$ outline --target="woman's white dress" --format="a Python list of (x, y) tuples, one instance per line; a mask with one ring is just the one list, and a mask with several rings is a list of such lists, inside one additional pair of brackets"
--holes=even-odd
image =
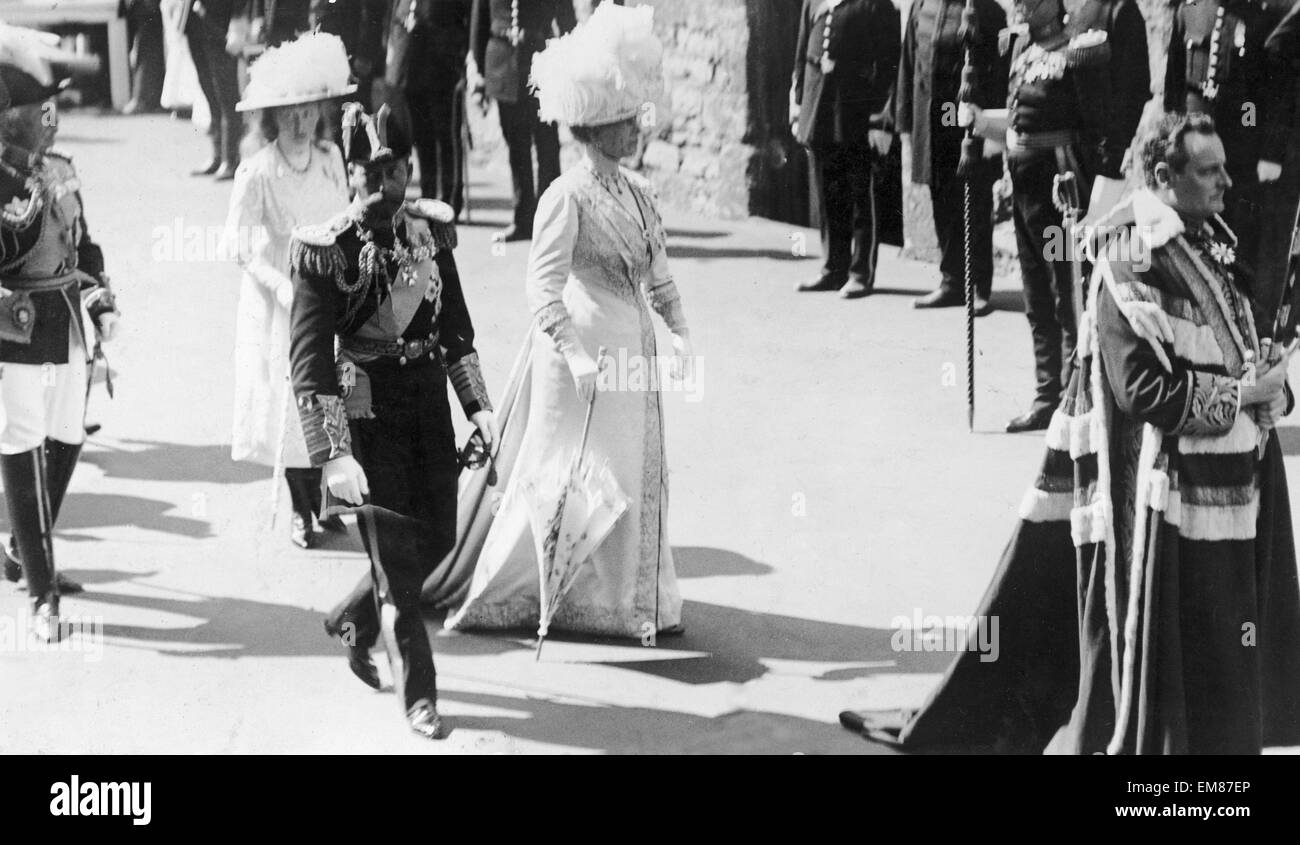
[(551, 629), (642, 637), (681, 622), (681, 602), (667, 532), (668, 493), (658, 376), (656, 339), (650, 311), (659, 312), (672, 332), (686, 328), (678, 295), (668, 271), (663, 228), (648, 181), (625, 171), (601, 178), (581, 164), (558, 178), (538, 202), (525, 292), (537, 320), (499, 408), (504, 417), (498, 488), (484, 490), (482, 476), (462, 490), (458, 548), (427, 585), (426, 597), (452, 605), (448, 628), (534, 628), (539, 622), (538, 558), (522, 485), (569, 466), (580, 440), (587, 406), (577, 394), (563, 350), (579, 345), (594, 359), (602, 346), (619, 373), (628, 374), (641, 361), (644, 385), (634, 376), (615, 385), (616, 371), (603, 373), (601, 384), (616, 386), (597, 393), (586, 454), (596, 465), (604, 461), (631, 504), (586, 563), (559, 607)]
[(296, 410), (289, 402), (289, 310), (280, 305), (276, 293), (282, 286), (292, 290), (288, 256), (290, 237), (294, 226), (323, 220), (347, 207), (348, 197), (341, 156), (333, 143), (314, 143), (306, 171), (300, 174), (290, 167), (273, 142), (242, 162), (235, 174), (225, 233), (227, 248), (243, 269), (237, 315), (235, 353), (235, 396), (231, 458), (274, 466), (280, 439), (284, 438), (284, 467), (311, 467)]

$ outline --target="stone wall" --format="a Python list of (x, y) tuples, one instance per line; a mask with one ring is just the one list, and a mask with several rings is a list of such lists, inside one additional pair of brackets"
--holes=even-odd
[(671, 124), (647, 145), (643, 163), (665, 201), (697, 213), (722, 218), (737, 218), (752, 214), (787, 219), (806, 217), (806, 175), (798, 170), (802, 159), (792, 155), (785, 107), (801, 0), (648, 0), (656, 8), (656, 27), (666, 47), (665, 71), (671, 108)]

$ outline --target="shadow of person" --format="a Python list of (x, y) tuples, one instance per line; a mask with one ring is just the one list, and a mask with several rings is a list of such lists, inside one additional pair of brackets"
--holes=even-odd
[(271, 468), (247, 462), (232, 461), (229, 444), (196, 445), (143, 440), (124, 439), (117, 442), (128, 448), (100, 443), (82, 453), (81, 461), (98, 467), (109, 477), (137, 480), (154, 480), (174, 482), (207, 482), (221, 484), (238, 484), (269, 480), (272, 473)]
[(743, 683), (761, 678), (770, 671), (768, 661), (800, 661), (812, 663), (852, 663), (869, 665), (829, 671), (816, 676), (818, 680), (843, 680), (887, 671), (893, 673), (938, 673), (944, 670), (954, 655), (940, 652), (896, 651), (893, 645), (895, 630), (842, 624), (696, 602), (686, 602), (682, 615), (687, 630), (680, 636), (658, 638), (658, 644), (676, 651), (704, 653), (707, 657), (693, 655), (667, 660), (650, 660), (608, 664), (688, 684)]
[(1025, 309), (1023, 293), (1017, 290), (996, 290), (991, 292), (989, 301), (994, 310), (1018, 313), (1024, 313)]
[(154, 645), (154, 650), (162, 655), (212, 658), (314, 656), (345, 656), (339, 643), (326, 636), (322, 628), (323, 613), (288, 604), (257, 601), (233, 597), (209, 596), (173, 590), (179, 597), (113, 593), (94, 593), (78, 599), (78, 603), (141, 609), (199, 619), (198, 623), (156, 627), (108, 622), (103, 627), (103, 635)]
[[(144, 529), (194, 538), (206, 538), (211, 536), (209, 522), (168, 513), (177, 507), (175, 503), (136, 496), (84, 493), (70, 493), (60, 512), (55, 531), (57, 537), (63, 529), (82, 529), (128, 525)], [(0, 509), (0, 531), (8, 532), (7, 510)]]
[(74, 569), (60, 566), (59, 571), (88, 588), (94, 586), (148, 578), (157, 574), (157, 570), (146, 572), (132, 572), (102, 569)]
[(836, 725), (772, 712), (742, 710), (711, 717), (664, 709), (602, 705), (571, 704), (536, 698), (519, 698), (451, 690), (441, 693), (439, 698), (464, 704), (517, 712), (522, 716), (455, 716), (447, 719), (453, 735), (458, 730), (498, 731), (516, 739), (615, 753), (766, 754), (897, 754), (891, 749), (859, 740)]
[(683, 578), (766, 575), (773, 571), (771, 566), (753, 560), (737, 553), (722, 549), (707, 547), (673, 547), (673, 558), (677, 576)]

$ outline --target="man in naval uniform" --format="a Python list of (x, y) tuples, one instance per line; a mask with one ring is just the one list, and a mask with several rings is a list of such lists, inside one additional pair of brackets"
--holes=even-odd
[(356, 512), (371, 571), (326, 621), (327, 632), (341, 637), (349, 649), (350, 668), (368, 685), (379, 688), (378, 674), (368, 652), (383, 633), (398, 696), (412, 730), (431, 739), (441, 737), (433, 656), (418, 604), (422, 583), (455, 542), (458, 463), (446, 383), (450, 378), (463, 409), (490, 450), (498, 431), (473, 344), (474, 334), (452, 251), (456, 238), (450, 206), (434, 200), (405, 201), (411, 149), (410, 132), (382, 106), (372, 119), (356, 102), (345, 105), (342, 139), (355, 199), (348, 210), (322, 225), (296, 229), (291, 247), (291, 269), (295, 287), (291, 324), (292, 382), (312, 463), (321, 467), (330, 494)]

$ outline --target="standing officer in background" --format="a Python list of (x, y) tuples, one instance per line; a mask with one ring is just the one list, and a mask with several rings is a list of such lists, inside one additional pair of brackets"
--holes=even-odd
[[(557, 126), (539, 121), (537, 100), (527, 88), (533, 54), (544, 48), (546, 39), (569, 32), (577, 24), (572, 0), (474, 0), (470, 27), (471, 48), (482, 82), (476, 81), (475, 88), (497, 102), (500, 123), (509, 154), (513, 185), (513, 223), (500, 234), (505, 241), (531, 240), (536, 200), (560, 173), (559, 140)], [(538, 164), (535, 184), (532, 163), (532, 148), (536, 145)]]
[(900, 55), (900, 15), (890, 0), (804, 0), (796, 49), (791, 104), (796, 139), (808, 148), (813, 161), (819, 198), (824, 265), (819, 279), (797, 285), (799, 291), (839, 290), (844, 299), (868, 296), (874, 287), (879, 236), (876, 173), (878, 163), (888, 154), (893, 140), (890, 101), (897, 80)]
[[(914, 183), (929, 185), (935, 229), (941, 253), (941, 282), (939, 288), (913, 302), (915, 308), (936, 308), (962, 305), (965, 301), (966, 239), (965, 225), (971, 225), (971, 268), (974, 278), (976, 316), (989, 314), (993, 266), (992, 187), (1001, 174), (1000, 156), (984, 156), (972, 164), (970, 221), (964, 219), (965, 180), (957, 175), (965, 131), (957, 119), (957, 106), (966, 56), (962, 22), (965, 0), (913, 0), (904, 37), (894, 112), (895, 129), (903, 136), (912, 136), (911, 178)], [(1006, 14), (996, 0), (975, 0), (975, 11), (979, 36), (974, 46), (975, 88), (972, 98), (980, 108), (998, 108), (1006, 102), (1008, 63), (997, 51), (997, 35), (1006, 25)]]
[[(1256, 0), (1187, 0), (1174, 13), (1166, 71), (1164, 106), (1167, 112), (1209, 114), (1224, 145), (1228, 172), (1232, 182), (1225, 197), (1223, 217), (1238, 239), (1236, 256), (1253, 273), (1252, 294), (1266, 308), (1276, 306), (1283, 281), (1286, 259), (1275, 250), (1264, 250), (1260, 237), (1264, 229), (1266, 204), (1282, 173), (1296, 95), (1285, 63), (1265, 52), (1264, 43), (1282, 20), (1282, 11)], [(1270, 261), (1260, 262), (1266, 251), (1274, 256)]]
[(1150, 77), (1145, 22), (1134, 0), (1071, 0), (1067, 10), (1066, 0), (1016, 0), (1016, 23), (1000, 37), (1000, 48), (1012, 49), (1007, 110), (982, 111), (975, 115), (975, 132), (984, 138), (1004, 136), (1013, 188), (1013, 213), (1026, 310), (1033, 340), (1036, 365), (1036, 395), (1028, 412), (1007, 422), (1006, 431), (1017, 432), (1046, 429), (1068, 380), (1076, 341), (1076, 322), (1071, 252), (1064, 249), (1063, 212), (1055, 205), (1055, 182), (1059, 174), (1073, 174), (1087, 222), (1109, 211), (1124, 191), (1123, 166), (1149, 94)]
[(385, 80), (389, 91), (400, 91), (408, 111), (413, 139), (420, 166), (422, 196), (448, 203), (458, 219), (464, 205), (462, 123), (465, 117), (462, 98), (466, 76), (465, 63), (469, 47), (471, 0), (396, 0), (389, 35)]
[[(48, 64), (33, 56), (18, 37), (0, 44), (7, 61), (0, 65), (0, 368), (0, 470), (15, 550), (32, 600), (36, 634), (47, 641), (59, 639), (58, 600), (62, 592), (80, 592), (80, 587), (57, 576), (53, 558), (53, 528), (83, 444), (90, 354), (82, 314), (84, 304), (97, 340), (110, 340), (119, 317), (104, 268), (102, 250), (88, 237), (77, 173), (69, 158), (50, 150), (58, 127), (54, 98), (60, 89)], [(12, 555), (5, 559), (5, 578), (17, 581)]]
[(385, 25), (390, 0), (310, 0), (309, 29), (337, 35), (343, 42), (349, 58), (350, 66), (358, 87), (354, 98), (369, 108), (375, 96), (373, 83), (383, 74)]
[(226, 52), (226, 41), (234, 0), (197, 0), (191, 6), (185, 7), (180, 19), (180, 25), (188, 43), (201, 90), (209, 107), (210, 119), (209, 135), (212, 143), (212, 158), (193, 171), (191, 175), (213, 175), (217, 181), (232, 180), (239, 161), (239, 148), (242, 132), (242, 121), (235, 108), (239, 96), (236, 58)]

